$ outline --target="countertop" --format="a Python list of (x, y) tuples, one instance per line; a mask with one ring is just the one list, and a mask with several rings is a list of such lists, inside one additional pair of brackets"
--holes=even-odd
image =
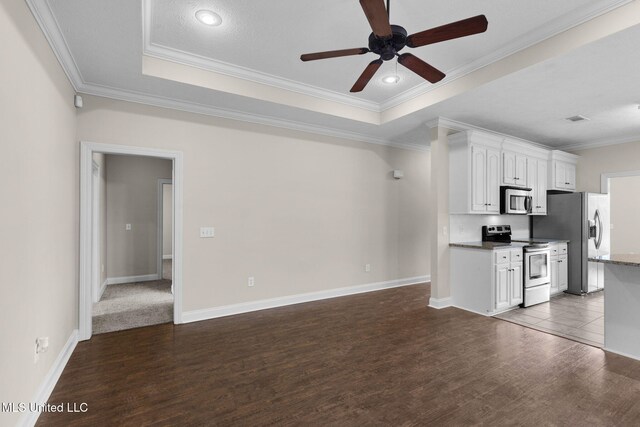
[(532, 243), (568, 243), (570, 240), (548, 239), (533, 238), (529, 239), (513, 239), (511, 243), (497, 242), (486, 242), (482, 241), (470, 242), (450, 243), (449, 247), (455, 247), (486, 250), (507, 249), (515, 249), (522, 248)]
[(515, 242), (508, 243), (500, 242), (488, 242), (478, 241), (476, 242), (472, 242), (450, 243), (449, 247), (456, 247), (465, 248), (486, 250), (503, 249), (514, 249), (523, 248), (527, 243)]
[(522, 238), (516, 238), (511, 240), (514, 242), (531, 243), (552, 243), (550, 244), (559, 243), (568, 243), (571, 241), (569, 240), (558, 239), (546, 238), (530, 238), (526, 239)]
[(629, 266), (640, 267), (640, 254), (613, 254), (609, 255), (605, 255), (593, 257), (588, 258), (589, 261), (609, 264), (624, 265)]

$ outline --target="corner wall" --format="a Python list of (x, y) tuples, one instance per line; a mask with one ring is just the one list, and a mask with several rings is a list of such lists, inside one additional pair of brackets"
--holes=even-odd
[[(0, 228), (0, 248), (2, 296), (0, 300), (0, 402), (32, 402), (61, 351), (77, 327), (78, 225), (79, 148), (76, 137), (76, 113), (73, 103), (74, 92), (24, 0), (3, 0), (0, 4), (0, 38), (3, 48), (0, 65), (0, 137), (3, 153), (0, 157), (0, 196), (2, 200)], [(35, 341), (37, 337), (49, 337), (49, 349), (34, 363)], [(22, 414), (2, 412), (0, 416), (0, 425), (15, 425)]]
[(577, 167), (577, 191), (601, 192), (601, 174), (606, 173), (640, 170), (640, 140), (637, 142), (607, 146), (596, 148), (572, 151), (579, 156)]
[[(95, 142), (178, 150), (184, 152), (184, 263), (183, 284), (184, 312), (371, 283), (429, 275), (427, 235), (429, 188), (429, 153), (356, 142), (95, 97), (84, 96), (84, 106), (78, 116), (78, 139)], [(216, 238), (199, 239), (200, 226), (215, 226)], [(404, 169), (405, 179), (393, 180), (392, 169)], [(247, 287), (248, 276), (255, 277), (255, 287)], [(371, 264), (371, 272), (365, 272), (364, 264)]]

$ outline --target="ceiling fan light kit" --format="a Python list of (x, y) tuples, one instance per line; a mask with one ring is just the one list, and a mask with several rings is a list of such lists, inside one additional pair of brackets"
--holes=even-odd
[[(370, 52), (379, 55), (379, 59), (373, 61), (367, 66), (350, 91), (355, 92), (362, 91), (383, 63), (397, 57), (397, 62), (404, 66), (431, 83), (437, 83), (445, 77), (444, 73), (410, 53), (398, 53), (406, 47), (414, 48), (480, 33), (485, 32), (488, 26), (488, 21), (484, 15), (480, 15), (410, 35), (404, 28), (398, 25), (391, 25), (389, 19), (389, 1), (386, 6), (383, 0), (360, 0), (361, 6), (373, 32), (368, 37), (368, 48), (358, 48), (314, 53), (301, 55), (301, 61), (306, 61), (365, 54)], [(383, 78), (383, 82), (391, 84), (399, 82), (399, 76), (396, 81), (387, 81), (388, 77)]]

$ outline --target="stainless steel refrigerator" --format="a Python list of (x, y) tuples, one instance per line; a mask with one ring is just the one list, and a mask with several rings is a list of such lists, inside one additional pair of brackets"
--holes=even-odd
[(593, 292), (604, 288), (604, 265), (600, 263), (588, 262), (589, 256), (610, 254), (610, 203), (608, 194), (579, 192), (575, 193), (547, 194), (547, 216), (532, 216), (532, 237), (536, 238), (563, 239), (569, 240), (568, 251), (568, 292), (574, 294)]

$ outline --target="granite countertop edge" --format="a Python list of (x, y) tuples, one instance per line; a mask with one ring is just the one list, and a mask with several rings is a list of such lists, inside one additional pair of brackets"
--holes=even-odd
[(588, 257), (588, 261), (601, 263), (608, 264), (630, 266), (636, 267), (640, 267), (640, 255), (630, 255), (632, 254), (624, 255), (617, 255), (613, 255), (592, 257)]
[(555, 239), (513, 239), (511, 243), (495, 242), (485, 242), (481, 241), (469, 242), (461, 242), (449, 243), (450, 248), (451, 247), (486, 250), (509, 249), (518, 249), (528, 245), (528, 244), (538, 242), (547, 242), (552, 244), (557, 243), (569, 243), (569, 240)]

